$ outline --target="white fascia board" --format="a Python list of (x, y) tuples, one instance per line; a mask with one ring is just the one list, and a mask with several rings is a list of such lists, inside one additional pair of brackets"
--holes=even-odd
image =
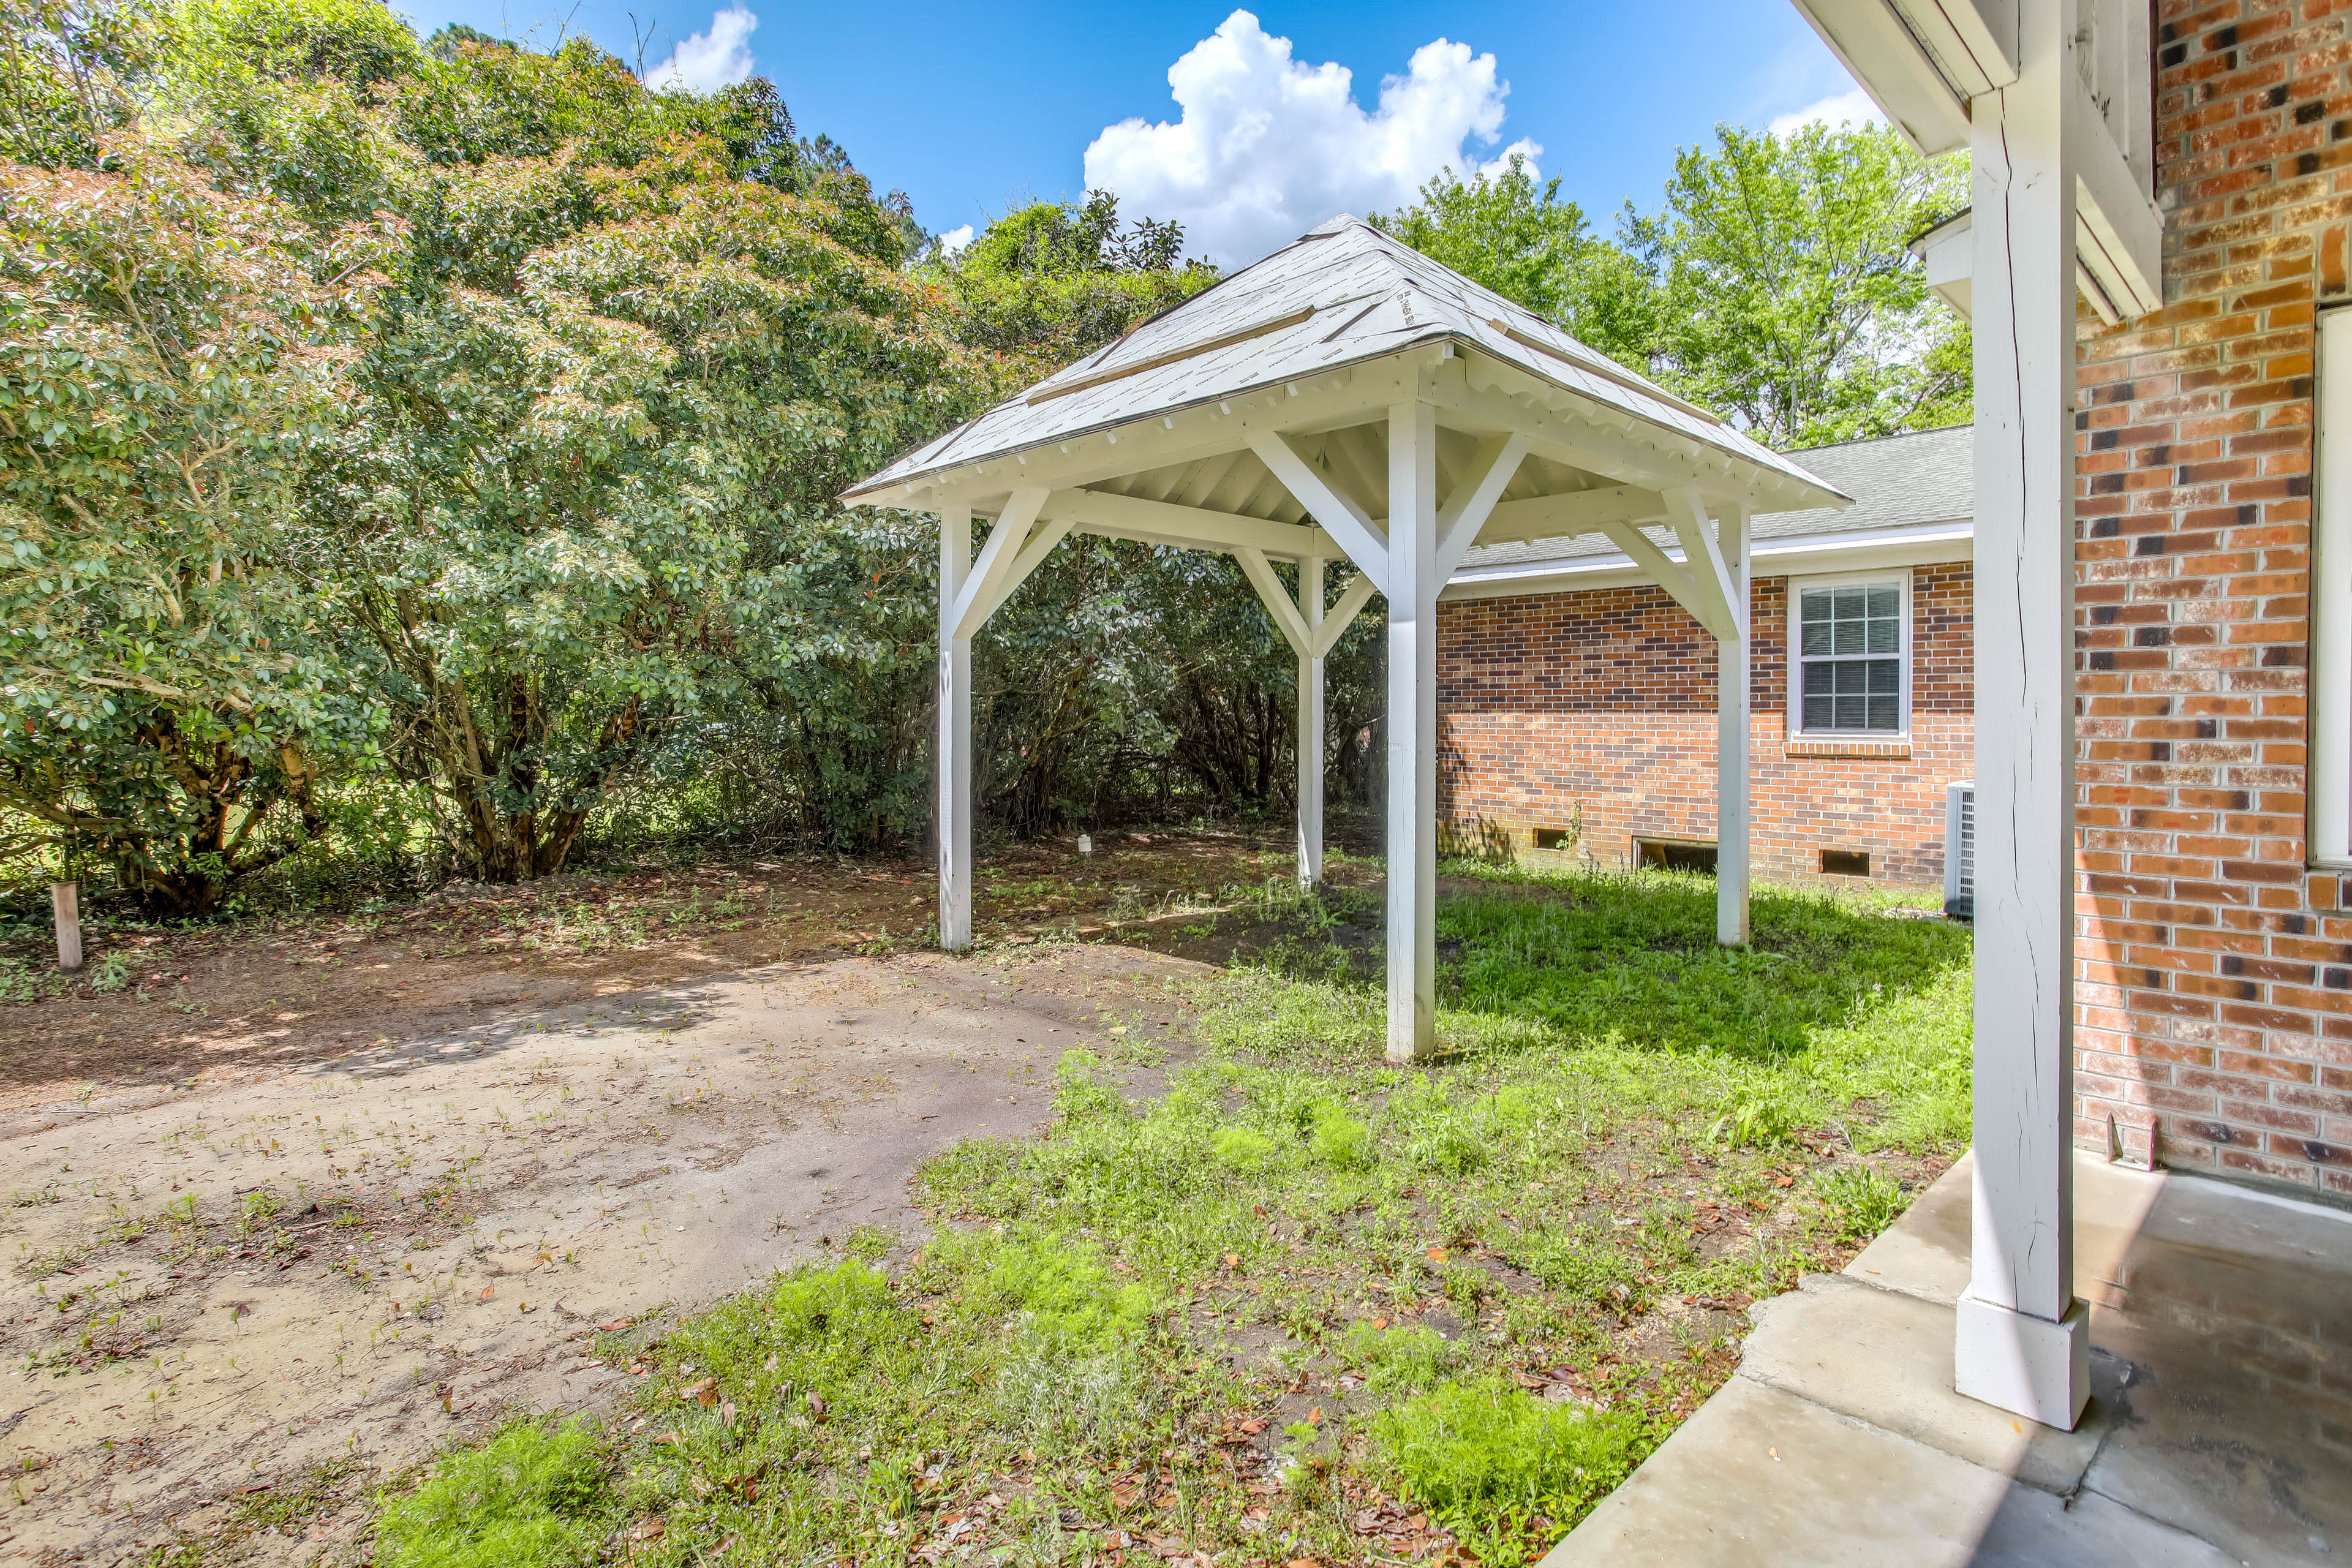
[[(1972, 561), (1973, 526), (1969, 519), (1903, 528), (1750, 540), (1750, 580), (1822, 573), (1853, 573)], [(1464, 569), (1453, 577), (1439, 597), (1446, 602), (1497, 597), (1605, 590), (1649, 583), (1652, 577), (1622, 552), (1561, 560)], [(1665, 555), (1679, 563), (1684, 556), (1679, 549), (1668, 548)]]
[(2017, 79), (2014, 40), (2006, 41), (1975, 0), (1794, 0), (1799, 10), (1906, 139), (1921, 153), (1931, 156), (1969, 145), (1969, 99)]

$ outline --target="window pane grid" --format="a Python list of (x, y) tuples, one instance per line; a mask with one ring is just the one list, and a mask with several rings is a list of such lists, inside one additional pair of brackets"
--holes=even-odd
[(1897, 582), (1805, 589), (1800, 598), (1801, 720), (1802, 731), (1898, 733), (1902, 731), (1901, 587)]

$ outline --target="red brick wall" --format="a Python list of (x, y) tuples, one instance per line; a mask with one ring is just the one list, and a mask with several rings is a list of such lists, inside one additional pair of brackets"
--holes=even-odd
[(2347, 226), (2352, 203), (2352, 13), (2339, 0), (2160, 2), (2157, 108), (2158, 205), (2166, 208), (2166, 310), (2119, 330), (2084, 331), (2078, 527), (2079, 824), (2084, 831), (2079, 962), (2078, 1139), (2103, 1147), (2112, 1114), (2133, 1152), (2158, 1158), (2352, 1194), (2352, 917), (2337, 910), (2338, 879), (2306, 874), (2305, 793), (2314, 306), (2347, 297)]
[[(1534, 828), (1568, 826), (1581, 807), (1582, 846), (1605, 865), (1623, 860), (1634, 837), (1714, 838), (1716, 644), (1662, 589), (1643, 587), (1442, 603), (1439, 615), (1440, 812), (1459, 827), (1506, 830), (1524, 849)], [(1869, 850), (1874, 880), (1937, 884), (1942, 877), (1946, 783), (1969, 776), (1972, 749), (1970, 570), (1960, 563), (1913, 570), (1913, 733), (1909, 746), (1790, 743), (1785, 729), (1787, 580), (1761, 578), (1751, 585), (1752, 853), (1759, 876), (1816, 879), (1822, 848)]]

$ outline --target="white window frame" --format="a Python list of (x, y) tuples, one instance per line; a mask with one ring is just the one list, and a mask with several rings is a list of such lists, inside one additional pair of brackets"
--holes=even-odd
[[(1911, 737), (1913, 683), (1913, 570), (1907, 566), (1876, 571), (1789, 577), (1786, 581), (1785, 649), (1785, 717), (1790, 741), (1908, 742)], [(1808, 591), (1845, 586), (1889, 584), (1898, 584), (1901, 600), (1898, 613), (1899, 728), (1894, 731), (1808, 730), (1803, 725), (1802, 710), (1801, 595)]]
[(2310, 647), (2307, 678), (2310, 749), (2308, 754), (2309, 865), (2316, 868), (2352, 869), (2352, 310), (2336, 309), (2319, 315), (2319, 380), (2316, 401)]

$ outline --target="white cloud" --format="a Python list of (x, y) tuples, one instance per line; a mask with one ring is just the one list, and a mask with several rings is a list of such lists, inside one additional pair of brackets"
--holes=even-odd
[(709, 31), (695, 34), (677, 45), (670, 56), (646, 72), (646, 86), (657, 90), (680, 89), (703, 95), (740, 83), (751, 76), (754, 61), (748, 39), (758, 25), (757, 16), (738, 4), (714, 13)]
[(974, 226), (967, 223), (940, 234), (937, 238), (940, 253), (950, 256), (956, 255), (970, 245), (975, 235)]
[(1854, 122), (1883, 122), (1885, 117), (1866, 92), (1859, 88), (1817, 100), (1801, 109), (1774, 117), (1767, 129), (1775, 137), (1786, 136), (1812, 124), (1839, 125)]
[(1171, 67), (1168, 79), (1181, 117), (1173, 122), (1130, 119), (1105, 129), (1085, 153), (1086, 184), (1117, 193), (1126, 216), (1175, 219), (1184, 226), (1189, 249), (1225, 265), (1251, 261), (1343, 210), (1364, 216), (1405, 205), (1443, 165), (1465, 171), (1499, 169), (1514, 152), (1532, 161), (1542, 148), (1522, 138), (1484, 162), (1464, 153), (1465, 141), (1491, 148), (1499, 139), (1508, 86), (1497, 79), (1496, 58), (1440, 37), (1414, 52), (1405, 74), (1383, 79), (1377, 110), (1369, 112), (1353, 100), (1351, 71), (1332, 61), (1316, 67), (1295, 59), (1290, 39), (1266, 35), (1252, 12), (1238, 10)]

